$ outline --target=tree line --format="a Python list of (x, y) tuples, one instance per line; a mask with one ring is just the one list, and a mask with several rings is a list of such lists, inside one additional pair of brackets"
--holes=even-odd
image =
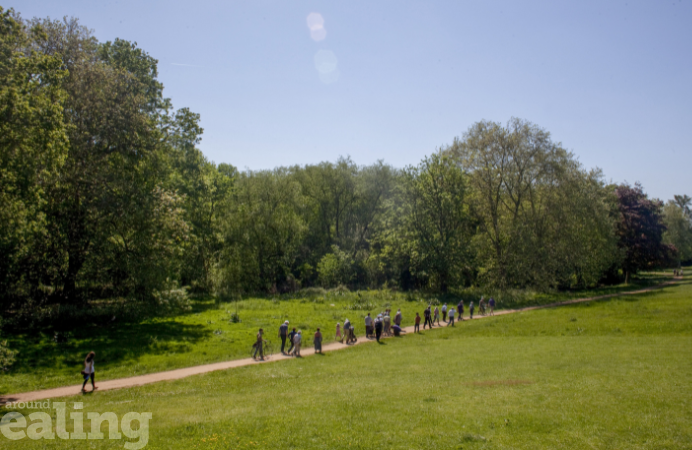
[(333, 162), (256, 171), (240, 171), (230, 164), (214, 164), (198, 150), (202, 134), (198, 115), (185, 108), (175, 109), (158, 79), (157, 61), (134, 43), (118, 39), (101, 44), (77, 19), (21, 19), (14, 11), (0, 9), (0, 291), (3, 311), (29, 310), (49, 304), (82, 304), (90, 299), (118, 297), (149, 302), (181, 288), (220, 295), (288, 292), (311, 286), (446, 291), (469, 286), (547, 289), (585, 287), (622, 280), (638, 271), (692, 260), (692, 219), (689, 196), (677, 196), (667, 203), (648, 198), (641, 185), (609, 184), (599, 170), (587, 170), (545, 130), (525, 120), (511, 119), (507, 124), (479, 121), (448, 145), (435, 150), (416, 165), (398, 169), (382, 161), (363, 167), (345, 156)]

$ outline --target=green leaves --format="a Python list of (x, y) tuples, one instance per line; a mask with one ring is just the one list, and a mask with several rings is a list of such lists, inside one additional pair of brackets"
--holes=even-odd
[(438, 152), (424, 159), (419, 166), (405, 168), (402, 185), (402, 190), (404, 199), (405, 225), (403, 232), (411, 241), (411, 271), (419, 277), (427, 280), (432, 288), (444, 292), (451, 286), (464, 280), (461, 276), (469, 259), (469, 254), (466, 249), (471, 236), (469, 226), (468, 208), (465, 204), (465, 178), (461, 169), (449, 155)]

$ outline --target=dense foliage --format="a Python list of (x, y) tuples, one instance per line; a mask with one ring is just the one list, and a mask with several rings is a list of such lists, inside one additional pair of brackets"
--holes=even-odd
[(504, 124), (483, 121), (474, 125), (460, 138), (423, 159), (419, 165), (398, 169), (381, 162), (361, 167), (348, 158), (312, 165), (240, 172), (232, 165), (209, 162), (198, 148), (202, 133), (199, 116), (185, 108), (175, 110), (157, 78), (157, 61), (135, 44), (118, 39), (101, 44), (75, 19), (22, 21), (13, 11), (0, 10), (0, 298), (2, 311), (29, 312), (47, 305), (82, 305), (89, 299), (118, 298), (168, 307), (184, 307), (187, 290), (230, 296), (251, 292), (286, 292), (312, 286), (330, 287), (420, 289), (442, 292), (475, 285), (504, 289), (530, 287), (538, 290), (591, 286), (647, 268), (692, 259), (692, 226), (688, 197), (679, 196), (668, 204), (648, 199), (641, 186), (609, 186), (598, 170), (588, 171), (543, 128), (516, 118)]

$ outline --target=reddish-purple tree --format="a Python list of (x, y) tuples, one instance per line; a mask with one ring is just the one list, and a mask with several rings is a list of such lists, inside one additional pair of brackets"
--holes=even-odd
[(627, 282), (629, 279), (629, 275), (643, 269), (650, 269), (654, 267), (667, 264), (676, 251), (674, 247), (664, 244), (662, 239), (666, 226), (664, 225), (662, 212), (663, 202), (657, 199), (651, 200), (644, 192), (640, 182), (633, 186), (627, 185), (621, 185), (616, 188), (620, 218), (617, 224), (617, 233), (619, 237), (619, 247), (623, 250), (625, 255), (622, 267), (625, 273)]

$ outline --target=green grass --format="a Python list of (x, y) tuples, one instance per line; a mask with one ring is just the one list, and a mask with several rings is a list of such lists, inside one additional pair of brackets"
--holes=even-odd
[[(397, 293), (386, 291), (365, 291), (358, 293), (339, 294), (334, 292), (306, 297), (287, 295), (272, 299), (251, 298), (234, 303), (217, 304), (213, 298), (196, 299), (192, 312), (172, 317), (154, 318), (135, 323), (121, 323), (117, 321), (109, 326), (86, 323), (72, 331), (67, 343), (54, 343), (52, 331), (40, 332), (34, 331), (5, 336), (11, 348), (19, 351), (17, 361), (10, 371), (0, 375), (0, 394), (17, 393), (81, 383), (80, 372), (86, 352), (93, 350), (97, 353), (96, 364), (99, 380), (105, 380), (133, 376), (191, 366), (248, 357), (254, 337), (260, 327), (266, 329), (268, 338), (276, 344), (278, 327), (285, 319), (308, 334), (308, 346), (316, 328), (320, 326), (327, 342), (333, 339), (336, 323), (348, 318), (353, 322), (359, 335), (364, 335), (363, 319), (368, 312), (376, 313), (388, 307), (395, 311), (400, 307), (404, 317), (404, 325), (412, 325), (416, 311), (421, 313), (432, 297), (415, 293)], [(514, 308), (548, 303), (574, 298), (615, 293), (660, 283), (671, 278), (668, 274), (642, 274), (629, 285), (619, 285), (585, 291), (569, 291), (550, 294), (515, 293), (499, 299), (498, 308)], [(233, 323), (229, 320), (237, 305), (242, 323)], [(467, 307), (469, 300), (480, 294), (474, 289), (463, 296)], [(449, 296), (438, 300), (456, 304), (459, 297)]]
[[(155, 449), (217, 449), (240, 448), (330, 449), (335, 448), (526, 449), (587, 448), (610, 449), (692, 449), (692, 281), (689, 276), (682, 283), (646, 294), (465, 322), (453, 329), (447, 328), (307, 358), (256, 365), (123, 390), (102, 392), (66, 400), (84, 402), (84, 412), (114, 412), (120, 417), (128, 411), (153, 412), (148, 448)], [(73, 448), (74, 441), (34, 441), (26, 440), (12, 442), (12, 448)], [(124, 440), (83, 442), (95, 448), (123, 448)]]

